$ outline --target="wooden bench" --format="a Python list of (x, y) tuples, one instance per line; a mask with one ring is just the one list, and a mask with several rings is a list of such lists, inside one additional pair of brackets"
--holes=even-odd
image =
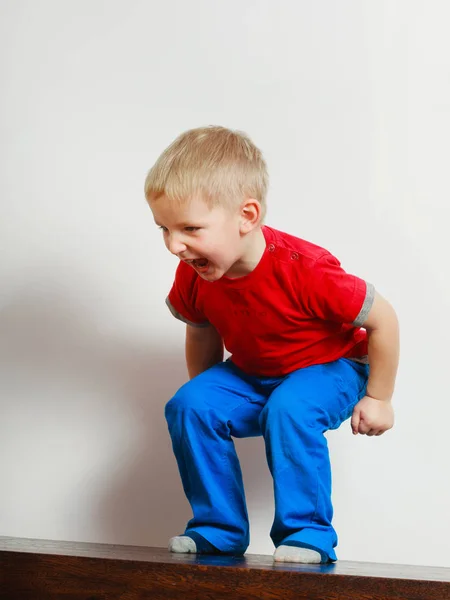
[(0, 600), (149, 600), (171, 599), (176, 600), (291, 600), (450, 600), (450, 569), (342, 561), (329, 565), (274, 565), (270, 556), (247, 555), (243, 558), (169, 554), (166, 549), (0, 537)]

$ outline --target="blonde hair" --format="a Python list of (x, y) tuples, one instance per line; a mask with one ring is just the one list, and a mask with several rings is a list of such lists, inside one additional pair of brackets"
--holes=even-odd
[(171, 199), (182, 201), (187, 200), (195, 194), (200, 194), (210, 206), (221, 205), (234, 206), (245, 198), (254, 198), (260, 202), (262, 209), (261, 221), (265, 217), (268, 180), (267, 167), (261, 152), (246, 134), (217, 126), (212, 126), (189, 130), (182, 134), (163, 152), (149, 172), (145, 182), (145, 194), (147, 201), (156, 200), (163, 195)]

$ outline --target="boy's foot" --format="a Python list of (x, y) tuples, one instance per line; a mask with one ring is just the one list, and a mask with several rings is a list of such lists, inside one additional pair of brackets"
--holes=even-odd
[(306, 548), (293, 546), (281, 545), (275, 550), (274, 557), (274, 562), (286, 562), (310, 564), (316, 564), (321, 563), (321, 556), (319, 552)]
[(222, 554), (222, 552), (200, 535), (193, 531), (190, 535), (177, 536), (170, 539), (168, 548), (170, 552), (177, 553), (186, 553), (209, 554)]
[(168, 547), (168, 551), (175, 553), (196, 553), (197, 549), (195, 541), (191, 538), (187, 536), (177, 536), (170, 539)]

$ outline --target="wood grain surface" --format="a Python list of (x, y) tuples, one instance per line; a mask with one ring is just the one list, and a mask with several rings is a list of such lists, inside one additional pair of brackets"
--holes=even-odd
[(166, 549), (0, 537), (0, 599), (5, 600), (137, 600), (158, 599), (190, 600), (194, 599), (215, 600), (288, 600), (292, 599), (303, 600), (450, 600), (450, 569), (440, 568), (342, 561), (329, 565), (275, 565), (269, 556), (222, 557), (169, 554)]

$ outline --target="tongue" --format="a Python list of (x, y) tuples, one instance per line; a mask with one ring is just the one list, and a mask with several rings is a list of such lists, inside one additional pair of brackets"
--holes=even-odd
[(195, 266), (196, 266), (199, 268), (207, 267), (205, 266), (208, 264), (208, 260), (206, 259), (196, 259), (194, 262)]

